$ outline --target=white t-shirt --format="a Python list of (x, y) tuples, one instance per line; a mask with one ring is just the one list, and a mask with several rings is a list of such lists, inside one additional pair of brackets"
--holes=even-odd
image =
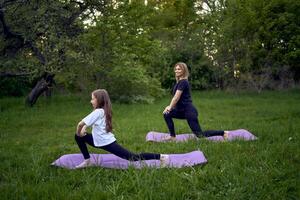
[(109, 132), (106, 131), (106, 123), (104, 110), (101, 108), (97, 108), (99, 109), (96, 109), (87, 116), (82, 120), (87, 126), (91, 126), (92, 124), (92, 135), (95, 146), (99, 146), (97, 147), (104, 146), (110, 144), (116, 140), (113, 133)]

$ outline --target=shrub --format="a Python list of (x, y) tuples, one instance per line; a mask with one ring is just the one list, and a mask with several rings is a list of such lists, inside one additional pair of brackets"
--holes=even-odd
[(122, 102), (128, 103), (137, 102), (145, 102), (149, 103), (153, 102), (154, 98), (163, 95), (163, 90), (161, 89), (160, 82), (155, 78), (151, 77), (147, 74), (145, 69), (140, 65), (136, 63), (126, 62), (119, 65), (115, 66), (112, 71), (108, 72), (108, 81), (102, 84), (108, 91), (112, 100), (116, 100)]

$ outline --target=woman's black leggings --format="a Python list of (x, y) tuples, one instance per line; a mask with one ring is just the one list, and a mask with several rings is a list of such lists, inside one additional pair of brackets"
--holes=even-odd
[(149, 153), (145, 153), (137, 154), (131, 152), (119, 145), (116, 141), (110, 144), (104, 146), (98, 147), (95, 146), (93, 140), (92, 134), (86, 134), (85, 136), (81, 137), (79, 137), (76, 133), (75, 135), (75, 139), (80, 149), (80, 150), (84, 157), (84, 159), (86, 159), (90, 158), (86, 143), (94, 147), (103, 149), (115, 155), (124, 159), (133, 161), (142, 160), (159, 160), (160, 158), (160, 154)]
[(191, 104), (187, 106), (183, 109), (173, 109), (168, 113), (164, 114), (164, 118), (166, 122), (171, 136), (175, 137), (175, 130), (174, 125), (173, 118), (180, 119), (186, 119), (188, 123), (189, 126), (194, 134), (198, 137), (205, 136), (203, 137), (218, 136), (223, 136), (225, 131), (221, 130), (208, 130), (203, 132), (199, 124), (198, 117), (198, 113), (195, 107)]

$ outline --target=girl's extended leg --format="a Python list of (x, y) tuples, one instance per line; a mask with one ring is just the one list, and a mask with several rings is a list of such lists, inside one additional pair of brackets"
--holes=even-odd
[(129, 151), (121, 146), (116, 142), (116, 141), (108, 145), (101, 147), (99, 147), (115, 155), (124, 159), (133, 161), (142, 160), (152, 160), (152, 159), (156, 160), (160, 160), (160, 154), (150, 153), (146, 153), (136, 154)]
[(79, 137), (76, 133), (75, 135), (75, 139), (80, 149), (80, 150), (84, 157), (84, 159), (89, 159), (90, 157), (87, 147), (86, 143), (87, 143), (92, 146), (95, 147), (92, 136), (91, 134), (86, 134), (85, 136), (81, 137)]

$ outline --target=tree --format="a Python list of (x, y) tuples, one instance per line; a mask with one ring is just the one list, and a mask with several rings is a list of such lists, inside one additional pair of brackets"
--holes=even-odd
[[(1, 2), (0, 7), (1, 36), (0, 44), (2, 44), (0, 49), (1, 63), (0, 62), (2, 76), (6, 76), (6, 74), (29, 74), (31, 79), (37, 76), (44, 80), (46, 84), (42, 84), (43, 87), (35, 86), (31, 92), (27, 99), (28, 105), (33, 105), (35, 101), (42, 92), (47, 91), (49, 87), (53, 84), (53, 78), (55, 74), (61, 70), (65, 61), (67, 56), (66, 52), (68, 47), (73, 41), (79, 33), (83, 31), (82, 22), (78, 18), (84, 19), (87, 14), (85, 12), (93, 6), (97, 2), (89, 1), (84, 2), (78, 1), (41, 1), (33, 0), (29, 1), (17, 0), (6, 0)], [(45, 77), (45, 73), (50, 75)]]
[[(300, 7), (298, 2), (287, 0), (282, 1), (278, 0), (266, 1), (253, 0), (245, 1), (241, 0), (213, 1), (205, 1), (211, 10), (205, 15), (208, 26), (207, 42), (208, 52), (216, 67), (220, 68), (221, 74), (218, 75), (229, 84), (235, 85), (238, 81), (245, 81), (256, 85), (260, 82), (259, 91), (263, 88), (273, 88), (272, 84), (276, 86), (276, 82), (285, 82), (291, 79), (296, 81), (299, 80), (299, 64), (294, 61), (299, 58), (299, 52), (296, 46), (299, 46), (299, 21), (297, 11)], [(286, 74), (293, 74), (291, 76)]]
[(211, 63), (204, 53), (204, 42), (203, 31), (205, 27), (204, 22), (200, 13), (203, 7), (196, 7), (201, 1), (193, 0), (184, 0), (180, 1), (176, 0), (166, 0), (164, 1), (148, 1), (148, 5), (152, 6), (155, 9), (153, 17), (149, 20), (152, 26), (151, 33), (152, 37), (161, 41), (163, 46), (168, 50), (166, 58), (166, 65), (162, 68), (160, 70), (163, 75), (161, 79), (162, 85), (165, 87), (170, 88), (174, 82), (174, 78), (173, 67), (175, 63), (181, 61), (187, 63), (191, 73), (190, 79), (193, 89), (204, 89), (212, 87), (214, 81), (211, 77)]
[(105, 11), (95, 19), (95, 25), (89, 27), (85, 34), (82, 35), (86, 49), (88, 49), (92, 62), (88, 65), (95, 66), (92, 74), (96, 76), (97, 87), (103, 87), (111, 91), (110, 95), (112, 99), (125, 102), (146, 101), (152, 101), (154, 97), (160, 96), (162, 92), (159, 80), (160, 71), (156, 71), (164, 62), (165, 50), (159, 41), (150, 37), (148, 19), (152, 13), (152, 9), (139, 2), (128, 2), (124, 1), (116, 5), (111, 4), (106, 7)]

